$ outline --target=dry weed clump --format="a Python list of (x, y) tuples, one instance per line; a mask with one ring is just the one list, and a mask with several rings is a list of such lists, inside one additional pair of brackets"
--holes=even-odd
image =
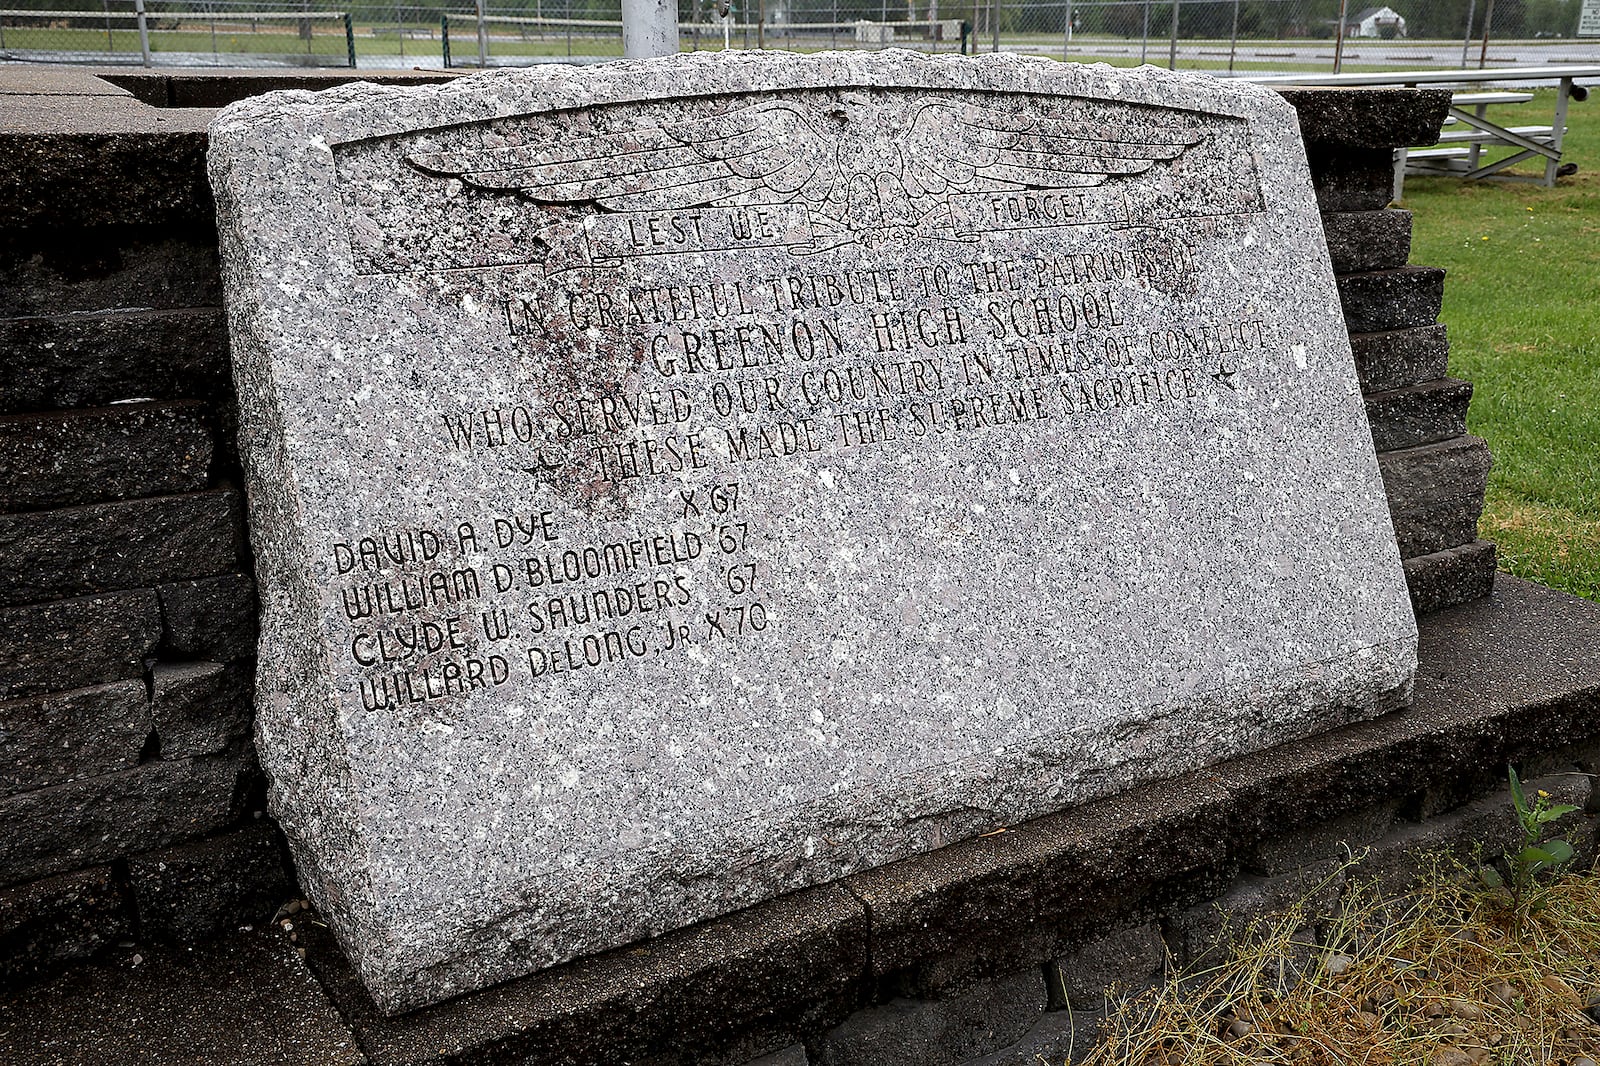
[[(1461, 866), (1442, 860), (1429, 863), (1417, 889), (1403, 896), (1386, 895), (1352, 864), (1338, 915), (1309, 915), (1303, 903), (1277, 920), (1244, 930), (1220, 965), (1170, 975), (1161, 986), (1120, 1002), (1103, 1027), (1104, 1040), (1084, 1062), (1090, 1066), (1351, 1066), (1393, 1064), (1408, 1066), (1596, 1066), (1600, 1053), (1600, 874), (1567, 874), (1545, 885), (1541, 909), (1525, 918), (1520, 938), (1512, 935), (1513, 916)], [(1323, 945), (1304, 942), (1320, 921)]]

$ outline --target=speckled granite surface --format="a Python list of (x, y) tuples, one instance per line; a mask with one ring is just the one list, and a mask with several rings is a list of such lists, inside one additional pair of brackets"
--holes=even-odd
[(701, 54), (575, 70), (495, 71), (440, 87), (269, 94), (222, 111), (211, 138), (263, 613), (257, 740), (303, 879), (383, 1010), (402, 1010), (1156, 778), (1375, 713), (1405, 699), (1415, 665), (1415, 630), (1292, 110), (1272, 92), (1200, 77), (1002, 57), (932, 59), (893, 51), (868, 55)]

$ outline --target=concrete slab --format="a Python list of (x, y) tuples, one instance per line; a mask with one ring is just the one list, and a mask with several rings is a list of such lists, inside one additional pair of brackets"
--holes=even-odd
[(356, 1066), (367, 1061), (284, 932), (276, 929), (237, 934), (199, 947), (154, 949), (146, 946), (118, 948), (106, 957), (0, 999), (0, 1060), (15, 1066), (126, 1066), (137, 1063), (258, 1066)]
[(0, 96), (25, 95), (58, 95), (109, 97), (130, 97), (132, 93), (99, 77), (94, 71), (72, 67), (14, 64), (0, 70)]

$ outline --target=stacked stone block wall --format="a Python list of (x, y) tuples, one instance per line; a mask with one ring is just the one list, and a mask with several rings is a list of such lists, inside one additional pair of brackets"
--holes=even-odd
[[(276, 831), (263, 816), (262, 784), (250, 743), (255, 604), (231, 432), (226, 346), (214, 236), (203, 199), (109, 215), (53, 203), (51, 186), (37, 185), (29, 203), (8, 202), (0, 238), (0, 823), (0, 978), (17, 979), (123, 939), (207, 936), (240, 922), (266, 919), (294, 890)], [(176, 156), (188, 172), (203, 159), (203, 142)]]
[(1422, 129), (1441, 105), (1437, 98), (1409, 116), (1385, 115), (1384, 90), (1360, 92), (1292, 91), (1284, 93), (1299, 112), (1328, 246), (1414, 608), (1421, 614), (1490, 594), (1495, 570), (1495, 546), (1476, 537), (1491, 461), (1487, 444), (1467, 433), (1466, 418), (1473, 386), (1449, 376), (1447, 327), (1438, 323), (1446, 272), (1432, 267), (1410, 265), (1411, 213), (1391, 206), (1393, 148), (1405, 144), (1420, 144), (1437, 136)]
[[(0, 183), (0, 811), (0, 979), (16, 982), (122, 941), (193, 940), (270, 918), (293, 891), (249, 744), (255, 608), (240, 492), (214, 231), (203, 173), (205, 109), (172, 107), (176, 89), (134, 79), (139, 97), (111, 85), (58, 98), (0, 132), (13, 166)], [(1153, 788), (781, 899), (631, 951), (563, 966), (551, 994), (542, 975), (393, 1023), (377, 1017), (333, 949), (306, 926), (312, 964), (373, 1061), (602, 1061), (618, 1047), (653, 1048), (651, 1062), (1028, 1063), (1091, 1033), (1105, 974), (1137, 982), (1208, 938), (1210, 899), (1275, 900), (1335, 854), (1305, 811), (1269, 815), (1240, 801), (1249, 783), (1208, 780), (1217, 788)], [(1443, 272), (1408, 265), (1410, 215), (1388, 208), (1388, 149), (1443, 121), (1441, 94), (1290, 93), (1303, 118), (1330, 248), (1415, 604), (1423, 612), (1489, 593), (1494, 548), (1475, 539), (1488, 465), (1487, 448), (1463, 429), (1470, 385), (1447, 377), (1445, 328), (1436, 324)], [(1399, 809), (1387, 794), (1344, 812), (1369, 840), (1398, 839), (1491, 786), (1486, 780)], [(229, 94), (215, 82), (183, 92), (214, 105)], [(1275, 816), (1285, 839), (1270, 845)]]

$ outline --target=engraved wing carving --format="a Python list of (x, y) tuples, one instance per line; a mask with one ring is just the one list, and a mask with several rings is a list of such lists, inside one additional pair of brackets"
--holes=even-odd
[(1195, 127), (1098, 123), (1078, 112), (1023, 111), (927, 97), (908, 105), (902, 95), (852, 89), (821, 108), (785, 100), (769, 101), (682, 123), (631, 128), (535, 144), (496, 144), (410, 154), (406, 161), (426, 174), (457, 179), (472, 188), (521, 195), (541, 204), (590, 205), (609, 211), (639, 211), (802, 201), (811, 209), (812, 246), (792, 252), (818, 251), (863, 239), (875, 232), (913, 232), (949, 240), (947, 194), (1098, 186), (1111, 177), (1142, 174), (1158, 162), (1174, 160), (1206, 137)]
[(826, 141), (816, 133), (809, 118), (793, 104), (773, 101), (690, 122), (600, 134), (558, 145), (508, 145), (411, 154), (407, 161), (427, 174), (458, 179), (472, 188), (519, 193), (536, 202), (558, 204), (591, 203), (616, 212), (729, 203), (755, 190), (766, 189), (764, 200), (789, 201), (811, 182), (829, 159)]
[(950, 191), (976, 192), (1097, 186), (1113, 176), (1133, 176), (1149, 170), (1155, 163), (1174, 160), (1206, 137), (1202, 129), (1160, 126), (1143, 131), (1128, 127), (1111, 127), (1064, 115), (1030, 115), (970, 104), (929, 102), (914, 115), (902, 154), (904, 177), (909, 193), (936, 196)]

